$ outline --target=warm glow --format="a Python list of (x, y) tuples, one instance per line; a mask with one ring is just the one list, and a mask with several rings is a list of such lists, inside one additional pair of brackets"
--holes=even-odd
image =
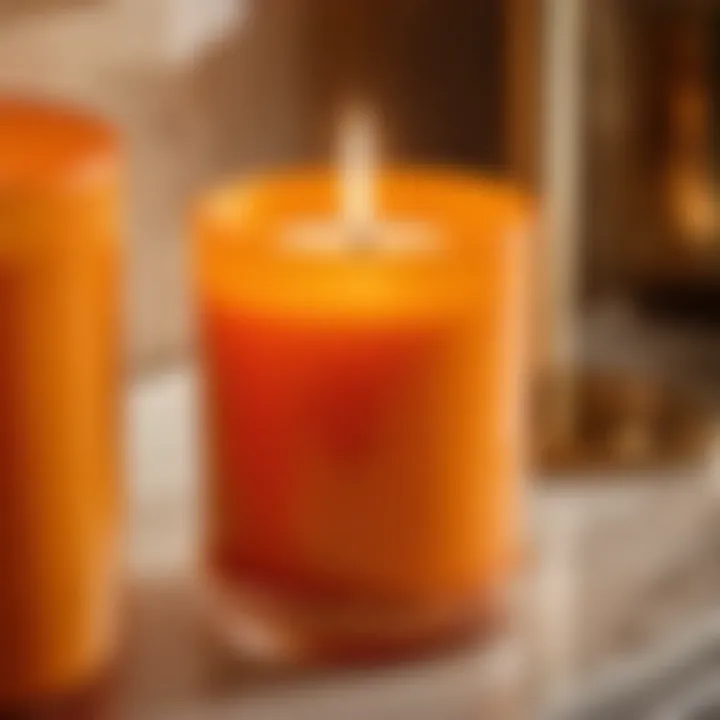
[[(498, 625), (506, 610), (502, 599), (513, 582), (522, 544), (520, 462), (522, 456), (521, 385), (524, 362), (521, 339), (526, 245), (520, 236), (528, 221), (524, 200), (509, 186), (443, 170), (438, 173), (415, 167), (373, 170), (372, 126), (366, 114), (346, 117), (339, 166), (247, 181), (210, 192), (206, 204), (218, 196), (255, 199), (243, 213), (201, 213), (198, 225), (198, 303), (208, 446), (206, 538), (203, 569), (217, 624), (245, 650), (318, 663), (382, 660), (427, 649)], [(260, 646), (241, 628), (261, 629), (269, 644)]]
[(366, 109), (354, 107), (343, 115), (339, 130), (339, 156), (342, 190), (342, 211), (345, 219), (351, 227), (363, 230), (373, 222), (376, 213), (375, 192), (375, 171), (377, 150), (376, 145), (377, 140), (375, 118)]

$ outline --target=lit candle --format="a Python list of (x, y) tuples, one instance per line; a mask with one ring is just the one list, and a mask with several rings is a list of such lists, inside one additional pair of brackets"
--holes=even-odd
[(0, 715), (7, 709), (33, 709), (35, 703), (63, 696), (96, 679), (109, 663), (114, 641), (117, 509), (117, 324), (117, 152), (113, 131), (97, 120), (60, 108), (0, 99)]
[(394, 652), (452, 636), (491, 621), (500, 609), (496, 597), (508, 586), (517, 563), (520, 540), (520, 498), (523, 258), (529, 206), (521, 194), (499, 183), (444, 172), (409, 168), (373, 173), (367, 116), (356, 115), (347, 125), (340, 179), (331, 171), (301, 171), (216, 190), (203, 199), (197, 215), (197, 278), (208, 441), (206, 572), (216, 615), (243, 644), (264, 643), (256, 651), (347, 658)]

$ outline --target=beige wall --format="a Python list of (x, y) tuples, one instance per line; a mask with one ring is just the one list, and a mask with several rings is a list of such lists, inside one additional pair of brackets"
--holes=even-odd
[(271, 152), (285, 152), (292, 144), (294, 88), (289, 71), (293, 44), (287, 41), (294, 22), (292, 0), (262, 0), (263, 12), (249, 17), (241, 0), (0, 0), (0, 90), (54, 96), (91, 106), (114, 118), (125, 134), (130, 163), (130, 197), (127, 228), (129, 256), (128, 308), (129, 352), (133, 366), (140, 369), (181, 357), (188, 347), (190, 332), (184, 228), (188, 202), (198, 188), (218, 175), (270, 158)]

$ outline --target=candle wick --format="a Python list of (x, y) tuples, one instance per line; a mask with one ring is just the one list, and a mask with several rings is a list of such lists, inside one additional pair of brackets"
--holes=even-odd
[(375, 190), (374, 167), (376, 155), (374, 120), (371, 114), (364, 108), (355, 107), (346, 113), (340, 127), (340, 138), (341, 188), (343, 196), (343, 213), (348, 226), (351, 244), (355, 247), (364, 247), (373, 241), (375, 218)]

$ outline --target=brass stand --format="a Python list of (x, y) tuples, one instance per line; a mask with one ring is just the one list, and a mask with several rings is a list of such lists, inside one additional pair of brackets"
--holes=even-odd
[(539, 385), (535, 400), (533, 451), (536, 467), (544, 477), (576, 477), (583, 474), (616, 473), (620, 479), (623, 473), (649, 473), (661, 469), (665, 472), (674, 468), (701, 468), (709, 463), (714, 432), (711, 416), (697, 399), (655, 376), (623, 371), (587, 370), (574, 375), (548, 378)]

